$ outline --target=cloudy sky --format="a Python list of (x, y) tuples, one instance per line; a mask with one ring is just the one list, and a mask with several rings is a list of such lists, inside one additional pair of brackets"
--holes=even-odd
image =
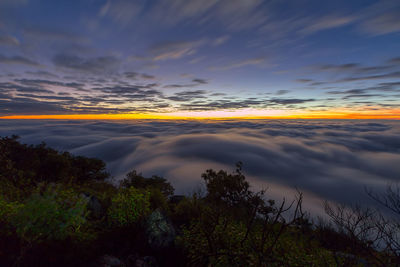
[(98, 0), (70, 1), (36, 0), (0, 0), (0, 116), (55, 115), (61, 118), (110, 118), (241, 117), (400, 118), (400, 2), (396, 0), (350, 0), (343, 1), (293, 0)]

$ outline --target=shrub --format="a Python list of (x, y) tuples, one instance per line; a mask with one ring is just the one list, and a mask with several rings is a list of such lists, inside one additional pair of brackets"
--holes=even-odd
[(21, 144), (18, 140), (18, 136), (0, 138), (0, 180), (6, 179), (12, 183), (15, 187), (19, 188), (34, 187), (36, 183), (45, 182), (82, 182), (92, 180), (102, 181), (110, 176), (105, 170), (105, 163), (98, 159), (79, 156), (74, 156), (67, 152), (59, 152), (51, 148), (47, 147), (45, 143), (37, 145), (31, 145)]
[(245, 201), (250, 197), (251, 197), (252, 193), (249, 189), (249, 185), (241, 171), (242, 165), (241, 161), (235, 165), (237, 168), (234, 174), (229, 174), (225, 171), (221, 170), (217, 172), (211, 169), (202, 174), (202, 178), (204, 179), (207, 189), (207, 199), (217, 204), (223, 204), (229, 207), (233, 207), (243, 203)]
[(181, 201), (171, 208), (173, 208), (173, 210), (172, 217), (174, 222), (178, 225), (184, 225), (188, 226), (193, 220), (198, 220), (202, 214), (202, 210), (205, 206), (203, 202), (205, 202), (196, 194), (194, 194), (190, 197), (186, 197)]
[(23, 205), (23, 204), (16, 202), (11, 202), (7, 201), (0, 193), (0, 234), (5, 234), (7, 235), (11, 233), (12, 228), (9, 223), (11, 219), (15, 214)]
[(44, 240), (61, 240), (72, 235), (78, 234), (82, 225), (86, 222), (86, 201), (78, 196), (73, 190), (63, 190), (59, 188), (48, 188), (42, 194), (38, 192), (33, 194), (27, 201), (15, 209), (9, 219), (10, 223), (14, 227), (17, 234), (21, 239), (29, 243), (34, 242), (40, 242)]
[(189, 263), (189, 265), (200, 266), (336, 266), (335, 258), (332, 253), (326, 249), (322, 248), (317, 241), (308, 239), (308, 237), (298, 231), (295, 227), (289, 226), (282, 232), (284, 223), (273, 225), (268, 225), (267, 230), (268, 234), (264, 235), (265, 229), (265, 225), (258, 222), (249, 228), (245, 223), (231, 218), (233, 217), (220, 216), (216, 214), (209, 207), (200, 219), (191, 223), (190, 226), (183, 228), (183, 233), (178, 239), (179, 243), (185, 248)]
[(170, 183), (164, 178), (157, 176), (153, 176), (150, 178), (146, 178), (139, 174), (134, 170), (127, 174), (125, 179), (121, 181), (120, 185), (123, 187), (127, 188), (132, 186), (136, 188), (141, 188), (145, 189), (150, 188), (155, 188), (159, 190), (166, 196), (168, 196), (173, 195), (174, 191), (174, 189)]
[(110, 207), (108, 213), (109, 220), (112, 225), (119, 226), (125, 226), (130, 225), (136, 222), (143, 216), (149, 213), (150, 209), (150, 193), (147, 191), (142, 191), (137, 189), (133, 187), (123, 188), (112, 198)]
[(165, 212), (169, 213), (169, 208), (167, 199), (165, 195), (157, 188), (150, 188), (146, 191), (148, 191), (150, 195), (149, 202), (150, 200), (151, 209), (154, 210), (159, 209)]

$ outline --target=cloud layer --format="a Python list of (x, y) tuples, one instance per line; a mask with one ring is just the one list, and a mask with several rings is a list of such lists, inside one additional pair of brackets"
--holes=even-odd
[(0, 124), (0, 136), (15, 134), (21, 135), (23, 142), (36, 144), (44, 141), (53, 147), (77, 154), (100, 158), (106, 161), (112, 175), (119, 179), (130, 170), (134, 169), (147, 175), (162, 175), (169, 179), (177, 189), (178, 193), (188, 193), (201, 183), (200, 173), (209, 168), (221, 168), (231, 170), (237, 161), (243, 161), (245, 172), (258, 189), (269, 186), (271, 195), (279, 198), (283, 195), (290, 194), (296, 186), (307, 194), (307, 206), (312, 209), (320, 208), (322, 199), (348, 203), (367, 200), (364, 190), (366, 186), (378, 191), (384, 190), (386, 184), (400, 180), (400, 123), (393, 121), (286, 120), (214, 121), (48, 121), (24, 121), (2, 120)]

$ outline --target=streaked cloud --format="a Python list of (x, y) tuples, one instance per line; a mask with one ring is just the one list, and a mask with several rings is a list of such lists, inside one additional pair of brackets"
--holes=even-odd
[(255, 66), (260, 65), (263, 63), (265, 63), (266, 59), (263, 57), (259, 57), (261, 58), (257, 58), (247, 59), (230, 63), (225, 65), (219, 66), (214, 66), (208, 68), (211, 70), (227, 70), (244, 67), (247, 66)]
[(153, 56), (153, 60), (157, 61), (161, 60), (176, 59), (195, 54), (197, 49), (201, 45), (205, 42), (201, 40), (199, 41), (192, 41), (176, 42), (178, 41), (172, 42), (167, 42), (159, 43), (154, 45), (150, 48), (150, 52)]
[(117, 0), (112, 1), (108, 0), (100, 9), (98, 13), (100, 17), (107, 17), (115, 22), (120, 24), (125, 25), (131, 21), (137, 16), (144, 6), (144, 3), (140, 3), (140, 1)]

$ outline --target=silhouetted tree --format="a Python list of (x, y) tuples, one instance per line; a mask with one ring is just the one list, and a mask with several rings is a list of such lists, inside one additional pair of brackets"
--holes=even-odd
[(170, 183), (164, 178), (157, 176), (153, 176), (149, 178), (147, 178), (143, 177), (141, 173), (137, 174), (136, 170), (133, 170), (127, 174), (125, 179), (120, 182), (120, 186), (125, 187), (127, 188), (132, 186), (136, 188), (155, 188), (161, 191), (165, 196), (169, 196), (173, 195), (174, 191), (174, 189)]

